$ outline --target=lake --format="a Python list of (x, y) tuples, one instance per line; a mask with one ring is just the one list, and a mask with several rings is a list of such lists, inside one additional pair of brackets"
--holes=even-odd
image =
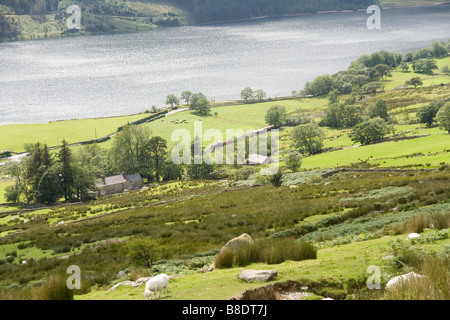
[(384, 49), (403, 53), (429, 46), (432, 41), (447, 41), (450, 37), (450, 4), (429, 7), (382, 10), (381, 30), (369, 30), (365, 24), (369, 16), (365, 11), (319, 14), (290, 17), (259, 19), (242, 22), (202, 26), (187, 26), (175, 28), (163, 28), (151, 31), (129, 34), (99, 35), (54, 39), (0, 43), (0, 124), (15, 123), (37, 123), (58, 120), (114, 116), (137, 113), (152, 109), (152, 105), (164, 106), (166, 94), (174, 93), (179, 96), (182, 91), (200, 92), (217, 101), (240, 99), (240, 91), (245, 87), (264, 90), (269, 97), (289, 96), (293, 90), (300, 91), (305, 83), (322, 74), (330, 74), (345, 69), (361, 55)]

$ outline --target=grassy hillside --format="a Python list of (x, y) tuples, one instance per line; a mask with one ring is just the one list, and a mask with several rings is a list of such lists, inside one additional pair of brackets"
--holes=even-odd
[[(261, 287), (259, 283), (248, 283), (238, 279), (239, 273), (248, 268), (259, 270), (276, 270), (279, 275), (267, 285), (292, 281), (298, 282), (297, 288), (299, 292), (302, 285), (316, 284), (315, 294), (319, 296), (335, 297), (344, 295), (351, 290), (351, 284), (358, 281), (362, 282), (366, 279), (368, 267), (374, 265), (381, 266), (384, 271), (384, 282), (391, 276), (388, 264), (382, 257), (391, 254), (390, 242), (397, 240), (404, 240), (407, 235), (387, 236), (381, 239), (370, 240), (348, 244), (336, 247), (324, 248), (319, 250), (317, 259), (297, 262), (291, 261), (273, 265), (259, 264), (253, 264), (246, 268), (219, 269), (209, 273), (201, 273), (189, 274), (170, 281), (168, 297), (163, 300), (225, 300), (238, 297), (245, 291)], [(137, 288), (121, 286), (116, 291), (96, 290), (84, 295), (75, 296), (77, 300), (143, 300), (144, 284)], [(438, 252), (450, 243), (449, 239), (435, 241), (429, 248)]]
[[(218, 251), (230, 238), (247, 232), (257, 241), (264, 239), (305, 238), (318, 248), (317, 259), (270, 264), (258, 263), (249, 265), (244, 268), (274, 269), (280, 273), (275, 282), (296, 281), (303, 283), (318, 282), (316, 295), (342, 298), (359, 292), (368, 277), (366, 270), (369, 265), (378, 265), (382, 268), (384, 284), (392, 276), (405, 270), (381, 259), (395, 251), (389, 243), (396, 239), (406, 239), (406, 233), (416, 230), (421, 233), (424, 241), (417, 244), (424, 250), (440, 253), (449, 242), (448, 221), (442, 230), (417, 230), (415, 220), (422, 217), (448, 216), (450, 192), (448, 170), (423, 172), (394, 172), (383, 174), (375, 172), (358, 172), (340, 173), (317, 182), (309, 182), (296, 188), (267, 186), (246, 189), (229, 187), (219, 182), (175, 182), (108, 198), (87, 204), (17, 212), (0, 217), (0, 273), (1, 297), (24, 295), (30, 297), (35, 286), (40, 286), (50, 274), (64, 276), (67, 266), (75, 264), (81, 268), (83, 287), (75, 299), (143, 299), (142, 290), (123, 287), (112, 293), (106, 291), (121, 280), (135, 280), (139, 277), (163, 272), (180, 278), (172, 281), (169, 299), (226, 299), (261, 285), (244, 283), (235, 279), (243, 267), (216, 270), (210, 273), (201, 273), (200, 269), (212, 263)], [(131, 265), (128, 256), (127, 240), (143, 236), (155, 240), (164, 248), (159, 261), (150, 268), (136, 268)], [(120, 278), (115, 277), (120, 270), (125, 271)], [(401, 251), (393, 253), (401, 260)], [(197, 290), (201, 286), (207, 290)]]
[[(130, 32), (153, 29), (162, 26), (177, 26), (192, 23), (191, 13), (174, 1), (145, 0), (141, 1), (108, 0), (100, 2), (85, 0), (74, 1), (60, 0), (54, 8), (49, 9), (49, 5), (41, 9), (31, 6), (20, 7), (15, 9), (4, 5), (0, 5), (0, 13), (8, 19), (13, 19), (20, 27), (20, 34), (15, 38), (20, 39), (39, 39), (52, 37), (99, 33)], [(65, 12), (70, 5), (78, 5), (81, 9), (81, 30), (68, 30), (66, 20), (70, 15)], [(3, 40), (8, 40), (8, 36)]]

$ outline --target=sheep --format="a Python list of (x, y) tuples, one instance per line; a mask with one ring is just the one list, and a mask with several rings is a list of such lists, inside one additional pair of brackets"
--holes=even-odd
[(160, 274), (156, 276), (147, 281), (145, 288), (145, 290), (143, 294), (147, 300), (153, 300), (153, 293), (155, 296), (155, 301), (157, 298), (155, 293), (159, 292), (159, 294), (158, 298), (161, 298), (161, 292), (164, 288), (165, 290), (165, 296), (167, 296), (168, 290), (169, 281), (169, 277), (165, 274)]

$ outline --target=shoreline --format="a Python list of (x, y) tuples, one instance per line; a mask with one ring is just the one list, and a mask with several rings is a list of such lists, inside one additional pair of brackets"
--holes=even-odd
[[(262, 16), (239, 19), (226, 20), (214, 21), (203, 23), (183, 24), (177, 27), (213, 26), (216, 25), (229, 24), (243, 22), (247, 22), (260, 20), (293, 17), (298, 17), (315, 15), (326, 14), (359, 12), (367, 10), (365, 9), (356, 9), (352, 10), (348, 9), (342, 10), (335, 10), (311, 12), (295, 13), (290, 13), (274, 15)], [(105, 35), (130, 34), (152, 31), (162, 28), (177, 28), (173, 27), (157, 26), (146, 29), (131, 31), (122, 30), (113, 32), (83, 32), (75, 34), (53, 34), (46, 37), (38, 38), (23, 37), (15, 39), (0, 40), (0, 44), (21, 41), (28, 41), (58, 39), (84, 36)], [(431, 4), (417, 5), (381, 6), (381, 10), (387, 10), (407, 8), (423, 8), (441, 5), (450, 5), (450, 1), (444, 1)]]

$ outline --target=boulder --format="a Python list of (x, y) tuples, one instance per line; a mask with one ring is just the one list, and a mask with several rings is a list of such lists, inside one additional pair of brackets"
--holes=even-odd
[(396, 287), (401, 285), (405, 282), (412, 280), (416, 280), (421, 278), (424, 277), (413, 272), (410, 272), (410, 273), (394, 277), (391, 279), (389, 281), (386, 285), (386, 290), (390, 290), (395, 288)]
[(237, 279), (241, 279), (246, 281), (247, 282), (267, 282), (271, 280), (277, 275), (278, 275), (278, 272), (273, 270), (256, 270), (248, 269), (250, 270), (245, 270), (240, 273)]
[[(250, 235), (249, 235), (245, 233), (237, 237), (232, 239), (225, 244), (220, 251), (219, 256), (224, 250), (229, 248), (235, 250), (239, 249), (240, 246), (247, 243), (253, 243), (253, 240)], [(210, 272), (214, 270), (215, 266), (215, 261), (212, 265), (201, 270), (201, 272)]]
[(251, 243), (253, 243), (253, 239), (248, 234), (244, 233), (238, 237), (232, 239), (225, 244), (219, 253), (219, 254), (226, 249), (230, 249), (237, 250), (238, 248), (244, 244)]

